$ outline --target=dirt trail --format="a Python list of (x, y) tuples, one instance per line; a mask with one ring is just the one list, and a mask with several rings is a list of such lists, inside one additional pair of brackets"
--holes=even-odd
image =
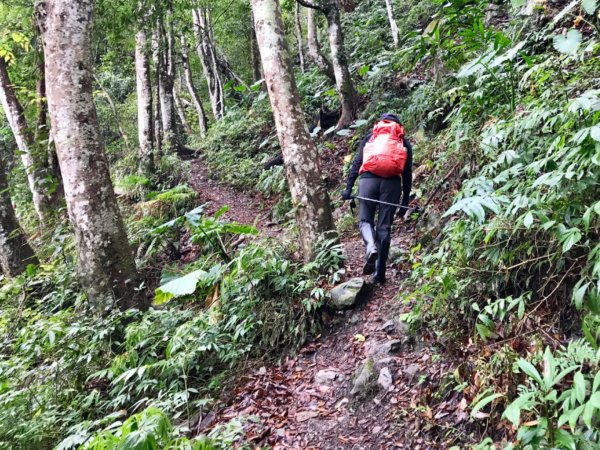
[(256, 226), (262, 234), (274, 237), (281, 232), (281, 228), (274, 223), (269, 221), (269, 209), (273, 206), (248, 193), (210, 178), (208, 168), (201, 159), (194, 159), (192, 164), (189, 182), (191, 187), (198, 192), (200, 199), (203, 203), (210, 202), (206, 212), (213, 214), (225, 205), (230, 208), (224, 215), (226, 219)]
[[(384, 286), (374, 286), (367, 302), (352, 310), (334, 313), (322, 335), (305, 345), (297, 356), (288, 359), (282, 364), (263, 367), (241, 378), (229, 401), (202, 417), (196, 425), (194, 433), (205, 433), (217, 424), (239, 417), (257, 416), (261, 423), (249, 426), (246, 437), (258, 446), (269, 445), (276, 449), (416, 449), (447, 448), (456, 443), (460, 432), (454, 428), (467, 420), (466, 405), (457, 391), (436, 393), (443, 377), (454, 372), (454, 365), (437, 356), (425, 337), (415, 338), (397, 319), (402, 311), (407, 311), (411, 305), (402, 306), (397, 297), (402, 281), (409, 273), (409, 263), (393, 262), (393, 254), (406, 254), (410, 248), (412, 237), (406, 226), (400, 225), (395, 231), (388, 283)], [(206, 169), (199, 160), (193, 164), (197, 174), (191, 184), (199, 193), (202, 201), (213, 200), (216, 210), (225, 203), (231, 207), (226, 217), (239, 222), (255, 223), (262, 232), (272, 236), (277, 234), (277, 228), (264, 226), (265, 208), (252, 196), (208, 179)], [(358, 276), (362, 266), (363, 244), (356, 235), (342, 240), (347, 257), (348, 278)], [(368, 361), (372, 361), (373, 373), (363, 392), (352, 396), (355, 375)]]

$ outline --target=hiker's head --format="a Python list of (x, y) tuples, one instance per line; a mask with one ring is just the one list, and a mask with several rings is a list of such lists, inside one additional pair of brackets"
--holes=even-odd
[(401, 124), (400, 118), (396, 115), (391, 113), (384, 113), (386, 114), (382, 114), (382, 116), (380, 118), (381, 121), (390, 121), (395, 122), (399, 124)]

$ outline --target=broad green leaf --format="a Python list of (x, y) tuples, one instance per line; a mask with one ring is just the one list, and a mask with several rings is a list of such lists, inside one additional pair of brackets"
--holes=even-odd
[(543, 385), (542, 377), (538, 371), (531, 363), (526, 360), (521, 358), (517, 362), (518, 367), (526, 374), (533, 379), (541, 386)]
[(544, 386), (545, 390), (549, 390), (554, 384), (554, 380), (556, 369), (556, 362), (549, 347), (546, 347), (544, 354), (544, 363), (543, 376)]
[(170, 299), (192, 294), (195, 292), (198, 281), (209, 273), (203, 270), (197, 270), (182, 277), (173, 280), (161, 286), (156, 290), (154, 304), (156, 305), (160, 305), (170, 300)]
[(575, 29), (570, 29), (566, 36), (560, 35), (556, 35), (553, 40), (553, 45), (556, 50), (564, 54), (573, 55), (575, 54), (581, 43), (582, 39), (582, 33)]
[(524, 220), (524, 226), (528, 229), (530, 229), (533, 223), (534, 219), (532, 212), (528, 212), (525, 217)]
[(590, 134), (591, 138), (597, 142), (600, 142), (600, 125), (594, 125), (594, 126), (590, 128)]
[(570, 413), (568, 422), (571, 429), (575, 429), (575, 427), (584, 409), (585, 405), (581, 405)]
[(565, 253), (570, 250), (573, 246), (581, 240), (582, 236), (581, 232), (578, 229), (574, 228), (570, 230), (569, 230), (568, 234), (566, 238), (563, 242), (563, 246), (562, 250), (564, 254)]
[(504, 412), (503, 416), (508, 420), (515, 426), (518, 426), (520, 421), (521, 410), (528, 410), (528, 406), (527, 404), (530, 400), (535, 394), (535, 392), (530, 392), (520, 396), (509, 405)]
[(584, 423), (588, 428), (592, 428), (592, 420), (594, 412), (596, 408), (595, 407), (591, 402), (586, 402), (582, 417)]
[[(599, 387), (600, 387), (600, 371), (598, 371), (595, 376), (594, 379), (592, 387), (592, 393), (596, 393), (597, 392)], [(599, 403), (597, 407), (600, 408), (600, 403)], [(600, 395), (598, 398), (600, 402), (600, 397)]]
[(573, 385), (577, 401), (581, 404), (584, 402), (586, 394), (586, 385), (584, 376), (581, 372), (577, 372), (574, 376), (574, 380)]
[(587, 14), (592, 15), (594, 14), (597, 8), (597, 4), (596, 0), (582, 0), (581, 4), (583, 9)]
[(503, 397), (503, 394), (497, 393), (487, 396), (480, 400), (478, 402), (473, 408), (471, 412), (471, 417), (474, 417), (477, 412), (490, 403), (494, 400), (500, 397)]
[(595, 392), (591, 397), (589, 401), (594, 407), (599, 408), (600, 408), (600, 392)]
[(560, 444), (561, 448), (569, 450), (576, 450), (576, 443), (574, 439), (571, 434), (567, 431), (562, 429), (554, 429), (554, 436), (555, 444)]
[[(575, 305), (579, 311), (582, 307), (585, 294), (591, 282), (588, 282), (578, 287), (576, 284), (576, 289), (574, 290), (572, 298)], [(581, 283), (582, 279), (578, 284)]]

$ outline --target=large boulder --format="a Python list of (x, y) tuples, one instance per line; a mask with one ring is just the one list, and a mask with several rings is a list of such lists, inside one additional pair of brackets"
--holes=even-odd
[(367, 291), (365, 280), (362, 278), (354, 278), (333, 288), (330, 292), (330, 299), (328, 303), (331, 307), (339, 310), (349, 308), (355, 305), (362, 300)]

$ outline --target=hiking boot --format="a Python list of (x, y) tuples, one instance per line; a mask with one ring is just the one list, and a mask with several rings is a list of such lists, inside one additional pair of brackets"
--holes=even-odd
[(375, 283), (380, 284), (384, 284), (386, 283), (386, 279), (385, 275), (381, 276), (380, 276), (376, 274), (372, 277), (372, 281), (375, 285)]
[(391, 243), (389, 241), (385, 241), (380, 244), (380, 250), (375, 265), (375, 275), (373, 278), (375, 282), (382, 284), (386, 282), (386, 264), (389, 253)]
[(366, 257), (366, 261), (364, 266), (363, 269), (363, 275), (370, 275), (374, 273), (376, 269), (376, 264), (378, 257), (378, 253), (376, 249), (374, 249), (369, 252)]

